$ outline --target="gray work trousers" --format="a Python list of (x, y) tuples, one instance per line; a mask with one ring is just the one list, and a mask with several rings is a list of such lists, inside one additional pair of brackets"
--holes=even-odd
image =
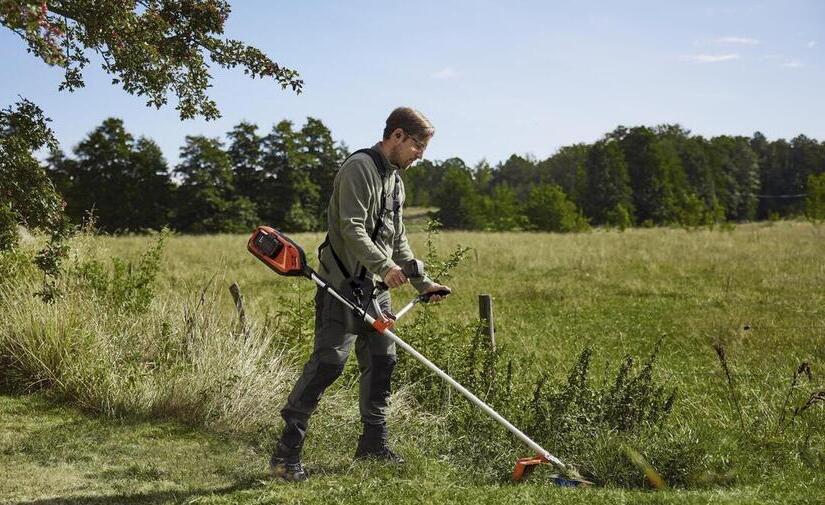
[[(281, 412), (288, 429), (292, 426), (296, 433), (287, 445), (298, 446), (302, 443), (309, 417), (314, 412), (323, 393), (341, 374), (354, 341), (360, 373), (360, 399), (359, 403), (361, 419), (364, 424), (376, 425), (385, 424), (389, 401), (391, 376), (396, 362), (396, 351), (394, 342), (354, 316), (351, 311), (327, 292), (319, 288), (315, 297), (315, 333), (314, 350)], [(389, 292), (383, 292), (376, 297), (382, 310), (390, 310), (391, 302)]]

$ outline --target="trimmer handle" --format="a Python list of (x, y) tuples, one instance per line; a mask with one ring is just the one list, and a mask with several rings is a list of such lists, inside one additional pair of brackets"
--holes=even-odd
[(438, 296), (445, 297), (451, 294), (451, 290), (448, 288), (445, 288), (425, 293), (419, 295), (418, 298), (424, 303), (429, 303), (432, 296)]

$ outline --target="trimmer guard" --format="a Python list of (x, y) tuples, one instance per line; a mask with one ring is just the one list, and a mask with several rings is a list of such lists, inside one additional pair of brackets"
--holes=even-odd
[[(518, 459), (512, 474), (512, 481), (519, 482), (528, 477), (537, 466), (543, 464), (547, 464), (552, 466), (552, 463), (540, 455)], [(551, 477), (555, 485), (562, 487), (587, 487), (595, 485), (591, 482), (580, 478), (567, 477), (557, 474), (555, 474)]]

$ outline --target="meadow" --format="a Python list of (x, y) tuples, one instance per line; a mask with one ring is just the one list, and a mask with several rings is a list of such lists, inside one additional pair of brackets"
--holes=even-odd
[[(394, 384), (390, 439), (409, 460), (399, 469), (351, 461), (358, 433), (357, 372), (352, 359), (343, 377), (328, 392), (312, 422), (304, 456), (313, 478), (300, 486), (268, 481), (265, 462), (280, 425), (278, 410), (311, 347), (313, 285), (307, 280), (278, 277), (245, 251), (246, 235), (156, 237), (82, 235), (74, 239), (60, 300), (47, 306), (34, 296), (42, 279), (27, 262), (39, 239), (24, 241), (25, 252), (0, 257), (0, 362), (3, 366), (0, 426), (0, 500), (12, 503), (330, 503), (428, 502), (485, 503), (557, 500), (573, 503), (823, 503), (825, 490), (825, 229), (803, 222), (779, 221), (688, 231), (674, 227), (570, 234), (445, 232), (429, 237), (421, 230), (411, 234), (412, 247), (422, 258), (428, 249), (442, 259), (459, 247), (470, 248), (445, 282), (455, 294), (435, 307), (423, 307), (398, 326), (398, 333), (600, 486), (593, 489), (560, 489), (548, 484), (549, 468), (538, 469), (526, 484), (511, 485), (506, 478), (515, 458), (530, 452), (402, 353)], [(477, 332), (477, 296), (483, 292), (494, 296), (497, 348), (493, 351)], [(298, 234), (293, 237), (313, 259), (321, 234)], [(228, 286), (240, 285), (247, 321), (241, 326)], [(667, 485), (655, 491), (644, 470), (654, 470)], [(394, 297), (397, 308), (415, 294), (407, 286)]]

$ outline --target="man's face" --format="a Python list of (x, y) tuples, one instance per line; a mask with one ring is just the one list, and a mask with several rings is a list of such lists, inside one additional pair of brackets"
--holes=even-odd
[(403, 170), (409, 167), (417, 160), (422, 158), (429, 142), (429, 138), (422, 139), (409, 135), (402, 131), (396, 142), (391, 150), (389, 161)]

